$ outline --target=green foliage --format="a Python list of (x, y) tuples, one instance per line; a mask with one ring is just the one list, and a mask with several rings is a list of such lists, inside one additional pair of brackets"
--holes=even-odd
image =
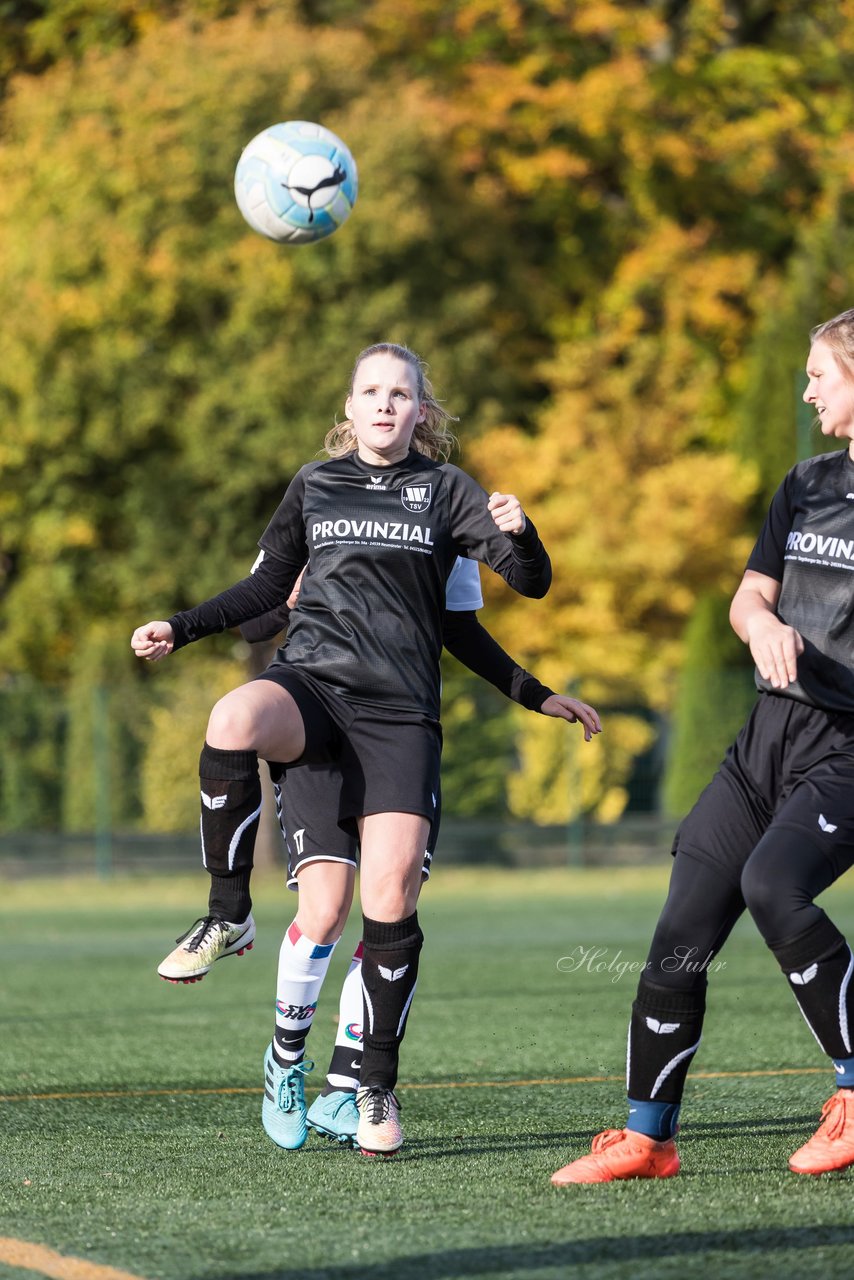
[(801, 241), (783, 276), (763, 282), (763, 300), (742, 374), (736, 412), (735, 445), (757, 465), (760, 481), (757, 520), (761, 519), (785, 471), (801, 458), (840, 448), (840, 441), (823, 438), (816, 427), (815, 416), (803, 402), (808, 329), (849, 306), (852, 278), (839, 266), (854, 261), (854, 234), (849, 223), (854, 204), (835, 184), (829, 192), (826, 207), (819, 221), (802, 231)]
[(146, 740), (144, 730), (145, 703), (139, 683), (131, 679), (131, 659), (126, 637), (100, 624), (89, 629), (85, 644), (74, 651), (67, 688), (67, 728), (62, 742), (54, 744), (63, 761), (63, 829), (73, 832), (88, 832), (94, 827), (126, 829), (136, 824), (140, 811), (137, 771)]
[[(0, 443), (1, 674), (70, 686), (94, 628), (119, 640), (139, 622), (205, 597), (247, 571), (257, 540), (294, 470), (315, 455), (343, 400), (354, 354), (378, 337), (406, 340), (427, 357), (440, 392), (462, 419), (463, 463), (492, 487), (516, 490), (539, 524), (557, 566), (553, 593), (537, 604), (490, 595), (499, 635), (515, 657), (605, 703), (668, 714), (686, 626), (702, 594), (732, 592), (765, 501), (803, 440), (793, 408), (810, 325), (848, 304), (854, 279), (854, 182), (850, 160), (854, 19), (851, 0), (797, 4), (483, 0), (294, 0), (285, 4), (228, 0), (48, 0), (0, 7), (0, 77), (5, 84), (0, 152), (0, 409), (8, 426)], [(323, 120), (346, 139), (360, 163), (361, 196), (346, 230), (313, 248), (277, 248), (245, 227), (231, 197), (233, 169), (242, 145), (269, 122), (298, 117)], [(557, 813), (573, 789), (553, 766), (559, 733), (527, 716), (486, 721), (467, 690), (450, 723), (485, 771), (464, 772), (461, 749), (446, 770), (446, 790), (463, 804), (500, 804), (495, 777), (504, 746), (520, 764), (511, 792), (526, 812)], [(584, 811), (615, 815), (650, 722), (628, 715), (588, 759)], [(228, 664), (228, 641), (207, 650)]]
[[(8, 108), (6, 144), (0, 152), (0, 220), (7, 252), (0, 273), (0, 342), (9, 355), (0, 372), (0, 401), (17, 429), (0, 451), (8, 486), (0, 510), (8, 562), (6, 635), (0, 638), (0, 663), (62, 677), (68, 668), (69, 642), (93, 617), (136, 618), (196, 601), (248, 570), (255, 543), (296, 467), (314, 455), (343, 401), (354, 354), (379, 335), (403, 338), (428, 353), (444, 351), (440, 382), (454, 392), (454, 408), (487, 422), (521, 393), (525, 345), (507, 361), (498, 358), (513, 328), (527, 329), (525, 284), (515, 273), (510, 221), (492, 218), (493, 239), (482, 237), (479, 205), (439, 163), (438, 107), (416, 86), (400, 90), (393, 129), (374, 127), (388, 89), (361, 91), (369, 49), (355, 33), (315, 32), (247, 14), (200, 30), (180, 22), (159, 27), (132, 49), (86, 58), (82, 68), (59, 65), (37, 80), (18, 80)], [(284, 110), (325, 120), (348, 138), (359, 156), (365, 191), (349, 233), (308, 249), (281, 250), (246, 229), (230, 196), (233, 167), (243, 141)], [(427, 210), (421, 195), (429, 186), (437, 202)], [(485, 320), (510, 310), (501, 328)], [(36, 623), (35, 600), (48, 602)]]
[(458, 663), (445, 656), (442, 663), (443, 711), (442, 814), (458, 817), (505, 816), (508, 810), (506, 793), (508, 772), (514, 765), (514, 730), (512, 705), (492, 687), (477, 678)]
[(198, 21), (229, 15), (240, 8), (239, 0), (32, 0), (22, 3), (7, 0), (0, 4), (0, 80), (15, 71), (42, 72), (51, 65), (66, 58), (79, 59), (93, 50), (112, 50), (130, 45), (160, 24), (183, 13)]
[(684, 655), (672, 716), (672, 729), (663, 789), (663, 804), (666, 812), (679, 819), (686, 814), (716, 770), (727, 748), (738, 732), (756, 698), (752, 662), (728, 624), (729, 598), (709, 594), (700, 598), (685, 634)]
[(198, 827), (199, 798), (193, 780), (197, 778), (199, 752), (204, 741), (208, 715), (217, 699), (246, 679), (241, 666), (235, 659), (225, 660), (200, 649), (186, 653), (186, 662), (170, 667), (159, 667), (151, 673), (138, 783), (143, 828), (159, 832), (189, 833)]
[(65, 727), (65, 699), (62, 690), (39, 683), (26, 676), (20, 676), (0, 688), (0, 722), (4, 726), (0, 742), (0, 831), (61, 828), (62, 785), (61, 750)]

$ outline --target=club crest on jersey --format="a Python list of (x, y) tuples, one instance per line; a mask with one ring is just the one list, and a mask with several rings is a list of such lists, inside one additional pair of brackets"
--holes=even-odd
[(432, 483), (413, 485), (403, 485), (401, 492), (401, 498), (402, 504), (407, 511), (414, 513), (419, 513), (428, 509), (431, 503), (432, 491)]

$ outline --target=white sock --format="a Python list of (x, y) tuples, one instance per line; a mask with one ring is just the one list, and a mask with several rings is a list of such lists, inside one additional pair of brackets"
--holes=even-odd
[(339, 1000), (339, 1018), (333, 1053), (327, 1075), (327, 1090), (354, 1090), (358, 1089), (362, 1054), (362, 1041), (363, 999), (361, 980), (362, 944), (360, 940), (355, 952), (343, 984)]
[(278, 968), (275, 1029), (273, 1041), (273, 1054), (280, 1066), (287, 1067), (301, 1061), (304, 1056), (305, 1042), (316, 1008), (318, 997), (337, 941), (327, 944), (317, 944), (303, 934), (294, 920), (287, 931), (281, 945)]

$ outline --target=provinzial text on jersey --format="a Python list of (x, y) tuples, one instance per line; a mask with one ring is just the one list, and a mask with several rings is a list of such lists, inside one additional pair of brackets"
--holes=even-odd
[(311, 524), (311, 540), (315, 543), (321, 540), (332, 539), (381, 540), (419, 543), (433, 547), (431, 528), (399, 522), (366, 520), (354, 521), (344, 519), (319, 521)]
[(816, 554), (823, 557), (842, 558), (854, 561), (854, 540), (845, 540), (837, 536), (824, 536), (811, 533), (805, 533), (790, 531), (786, 541), (786, 551), (792, 551), (804, 555)]

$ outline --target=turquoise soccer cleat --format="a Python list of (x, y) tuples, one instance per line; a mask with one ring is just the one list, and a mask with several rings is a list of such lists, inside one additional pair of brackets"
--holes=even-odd
[(355, 1147), (359, 1116), (354, 1093), (347, 1091), (337, 1090), (325, 1096), (321, 1095), (316, 1098), (307, 1114), (307, 1123), (309, 1128), (343, 1145)]
[(307, 1113), (304, 1092), (304, 1077), (315, 1067), (313, 1062), (304, 1060), (288, 1068), (279, 1067), (273, 1056), (271, 1047), (267, 1049), (264, 1061), (265, 1082), (262, 1106), (262, 1124), (269, 1137), (280, 1147), (294, 1151), (304, 1145), (307, 1135), (306, 1117)]

